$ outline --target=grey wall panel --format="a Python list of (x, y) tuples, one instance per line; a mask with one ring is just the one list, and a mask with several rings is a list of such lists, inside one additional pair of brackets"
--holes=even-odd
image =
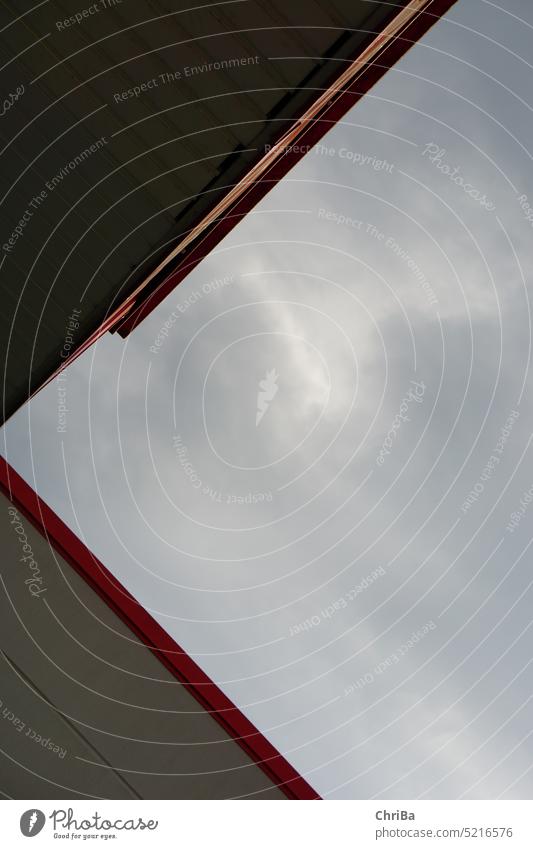
[(25, 581), (32, 575), (14, 527), (17, 521), (7, 498), (0, 496), (0, 544), (2, 552), (0, 637), (2, 673), (0, 716), (4, 754), (0, 761), (0, 782), (3, 792), (16, 798), (81, 798), (85, 795), (107, 798), (230, 798), (249, 795), (253, 798), (284, 798), (283, 794), (139, 640), (22, 516), (22, 525), (42, 579), (40, 596), (33, 598)]

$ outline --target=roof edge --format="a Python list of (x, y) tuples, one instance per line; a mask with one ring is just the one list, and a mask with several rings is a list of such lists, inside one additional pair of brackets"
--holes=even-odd
[(227, 195), (189, 231), (185, 233), (175, 248), (149, 273), (121, 307), (115, 322), (111, 322), (111, 330), (126, 338), (158, 305), (213, 249), (233, 228), (306, 154), (306, 150), (320, 141), (327, 131), (343, 117), (346, 112), (372, 88), (375, 84), (454, 4), (457, 0), (410, 0), (386, 25), (383, 29), (353, 60), (346, 69), (343, 62), (333, 81), (268, 151), (237, 184), (228, 186)]

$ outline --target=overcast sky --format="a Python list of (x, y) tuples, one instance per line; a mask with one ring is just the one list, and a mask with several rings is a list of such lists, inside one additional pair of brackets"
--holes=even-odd
[(533, 232), (525, 203), (533, 203), (531, 155), (533, 7), (525, 0), (509, 0), (503, 9), (484, 0), (462, 0), (300, 163), (126, 341), (109, 334), (65, 371), (65, 432), (58, 432), (58, 383), (54, 381), (4, 427), (6, 458), (325, 798), (531, 798), (533, 789), (531, 531), (533, 470), (531, 441), (530, 304)]

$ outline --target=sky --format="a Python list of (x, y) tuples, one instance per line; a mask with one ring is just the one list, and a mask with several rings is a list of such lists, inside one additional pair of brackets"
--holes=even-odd
[(531, 700), (533, 696), (531, 534), (533, 491), (530, 358), (533, 178), (531, 164), (533, 7), (525, 0), (497, 4), (480, 0), (462, 0), (373, 88), (126, 340), (107, 334), (16, 414), (3, 429), (3, 453), (14, 467), (303, 775), (324, 798), (530, 798), (533, 790)]

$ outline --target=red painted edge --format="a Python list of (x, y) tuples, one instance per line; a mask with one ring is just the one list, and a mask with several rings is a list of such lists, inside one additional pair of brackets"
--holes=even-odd
[[(335, 95), (334, 99), (313, 122), (303, 125), (298, 137), (293, 140), (292, 147), (274, 163), (267, 173), (267, 177), (250, 184), (250, 188), (228, 211), (223, 217), (215, 221), (198, 240), (185, 250), (183, 256), (176, 260), (173, 270), (147, 295), (141, 295), (137, 304), (128, 311), (125, 317), (121, 316), (110, 330), (125, 338), (213, 249), (268, 192), (279, 181), (305, 156), (305, 147), (317, 144), (331, 127), (339, 121), (353, 105), (363, 97), (376, 83), (408, 50), (415, 43), (449, 10), (456, 0), (433, 0), (408, 23), (400, 36), (393, 38), (380, 55), (379, 60), (370, 62), (358, 79)], [(331, 83), (332, 86), (345, 68), (345, 64), (340, 61), (338, 71)], [(279, 134), (285, 136), (286, 129)], [(228, 192), (234, 186), (227, 186)]]
[(201, 669), (119, 582), (4, 458), (0, 456), (0, 489), (6, 496), (69, 564), (73, 567), (120, 618), (140, 639), (201, 705), (223, 728), (289, 799), (316, 800), (322, 798)]

